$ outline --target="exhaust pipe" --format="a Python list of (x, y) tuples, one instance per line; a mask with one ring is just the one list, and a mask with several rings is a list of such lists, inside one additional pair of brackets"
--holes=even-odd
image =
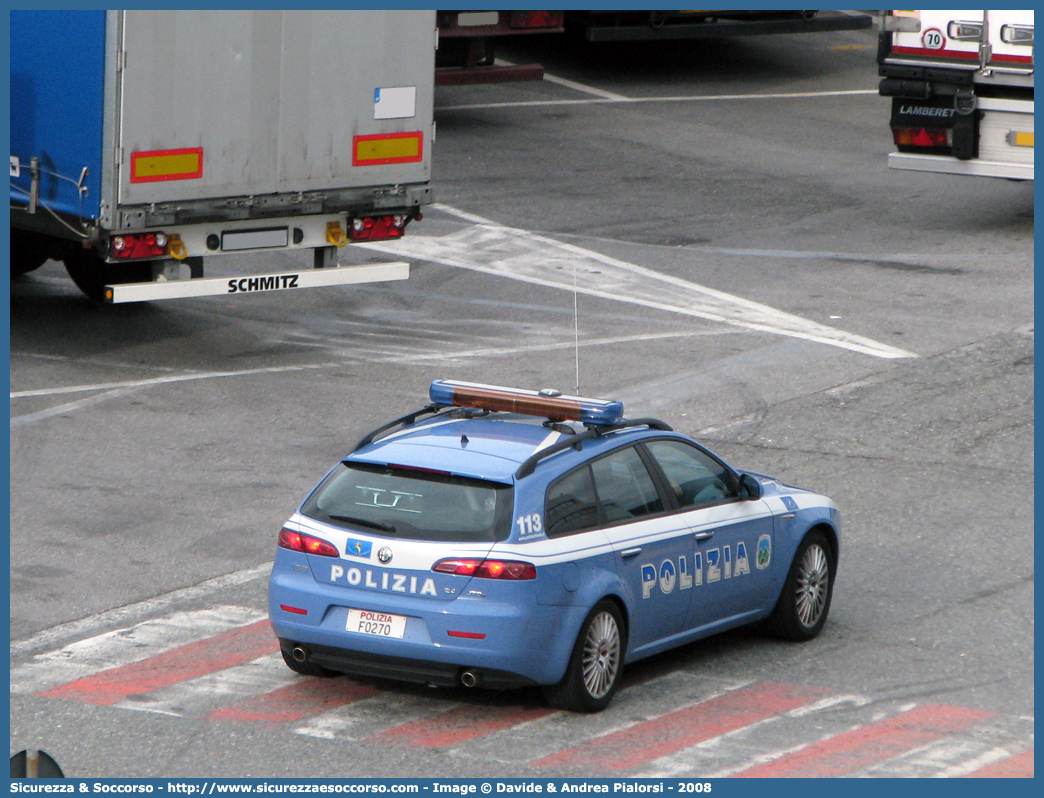
[(466, 670), (461, 673), (460, 680), (462, 685), (468, 688), (471, 688), (476, 686), (479, 680), (478, 674), (471, 670)]
[(297, 662), (302, 663), (306, 661), (308, 657), (307, 651), (299, 646), (297, 646), (292, 649), (291, 654), (292, 658)]

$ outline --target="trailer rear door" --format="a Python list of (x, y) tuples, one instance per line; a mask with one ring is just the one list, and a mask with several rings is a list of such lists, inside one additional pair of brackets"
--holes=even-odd
[(977, 10), (965, 11), (943, 10), (921, 10), (916, 11), (892, 11), (893, 16), (918, 18), (920, 23), (919, 30), (893, 32), (892, 53), (897, 56), (908, 56), (997, 68), (1015, 68), (1033, 71), (1033, 10)]
[(119, 202), (123, 205), (295, 193), (344, 188), (425, 183), (430, 179), (435, 20), (433, 11), (361, 11), (132, 10), (120, 12), (121, 72), (117, 101), (120, 166), (117, 177)]

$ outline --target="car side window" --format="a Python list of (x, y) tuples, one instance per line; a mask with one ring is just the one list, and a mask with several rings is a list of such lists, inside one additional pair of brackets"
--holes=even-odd
[(734, 479), (725, 466), (699, 449), (680, 441), (660, 440), (645, 443), (646, 447), (662, 470), (682, 509), (686, 509), (711, 505), (738, 498)]
[(586, 466), (569, 474), (553, 483), (548, 490), (544, 517), (546, 534), (552, 538), (587, 530), (599, 525), (598, 505), (590, 470)]
[(592, 462), (591, 466), (598, 495), (608, 524), (664, 511), (664, 506), (650, 474), (636, 449), (632, 447), (627, 447)]

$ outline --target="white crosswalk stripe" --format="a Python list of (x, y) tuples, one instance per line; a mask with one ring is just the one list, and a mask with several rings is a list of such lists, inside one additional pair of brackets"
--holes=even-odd
[(148, 658), (267, 617), (263, 611), (237, 606), (220, 606), (211, 609), (174, 613), (166, 617), (143, 622), (130, 627), (111, 631), (66, 646), (58, 650), (35, 656), (29, 664), (12, 667), (10, 678), (11, 694), (40, 692), (79, 678)]
[[(591, 716), (555, 711), (535, 701), (534, 692), (454, 694), (422, 687), (302, 677), (286, 668), (260, 610), (228, 605), (156, 618), (81, 640), (15, 664), (10, 675), (12, 694), (40, 693), (109, 707), (218, 722), (263, 723), (299, 735), (324, 740), (440, 749), (445, 755), (562, 776), (609, 775), (656, 778), (713, 778), (737, 775), (844, 775), (856, 777), (958, 777), (1010, 761), (1032, 775), (1033, 719), (959, 707), (880, 700), (807, 686), (726, 678), (681, 668), (659, 675), (648, 671), (623, 687), (608, 710)], [(184, 668), (182, 650), (218, 656), (212, 667)], [(223, 646), (239, 648), (226, 658)]]

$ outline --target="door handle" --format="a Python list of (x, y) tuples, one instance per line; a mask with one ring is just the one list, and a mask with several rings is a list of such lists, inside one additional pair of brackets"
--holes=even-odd
[(635, 547), (628, 549), (622, 550), (620, 553), (623, 558), (630, 558), (635, 556), (641, 553), (642, 549), (641, 547)]
[(710, 539), (714, 534), (714, 530), (700, 532), (695, 534), (695, 541), (702, 541)]

